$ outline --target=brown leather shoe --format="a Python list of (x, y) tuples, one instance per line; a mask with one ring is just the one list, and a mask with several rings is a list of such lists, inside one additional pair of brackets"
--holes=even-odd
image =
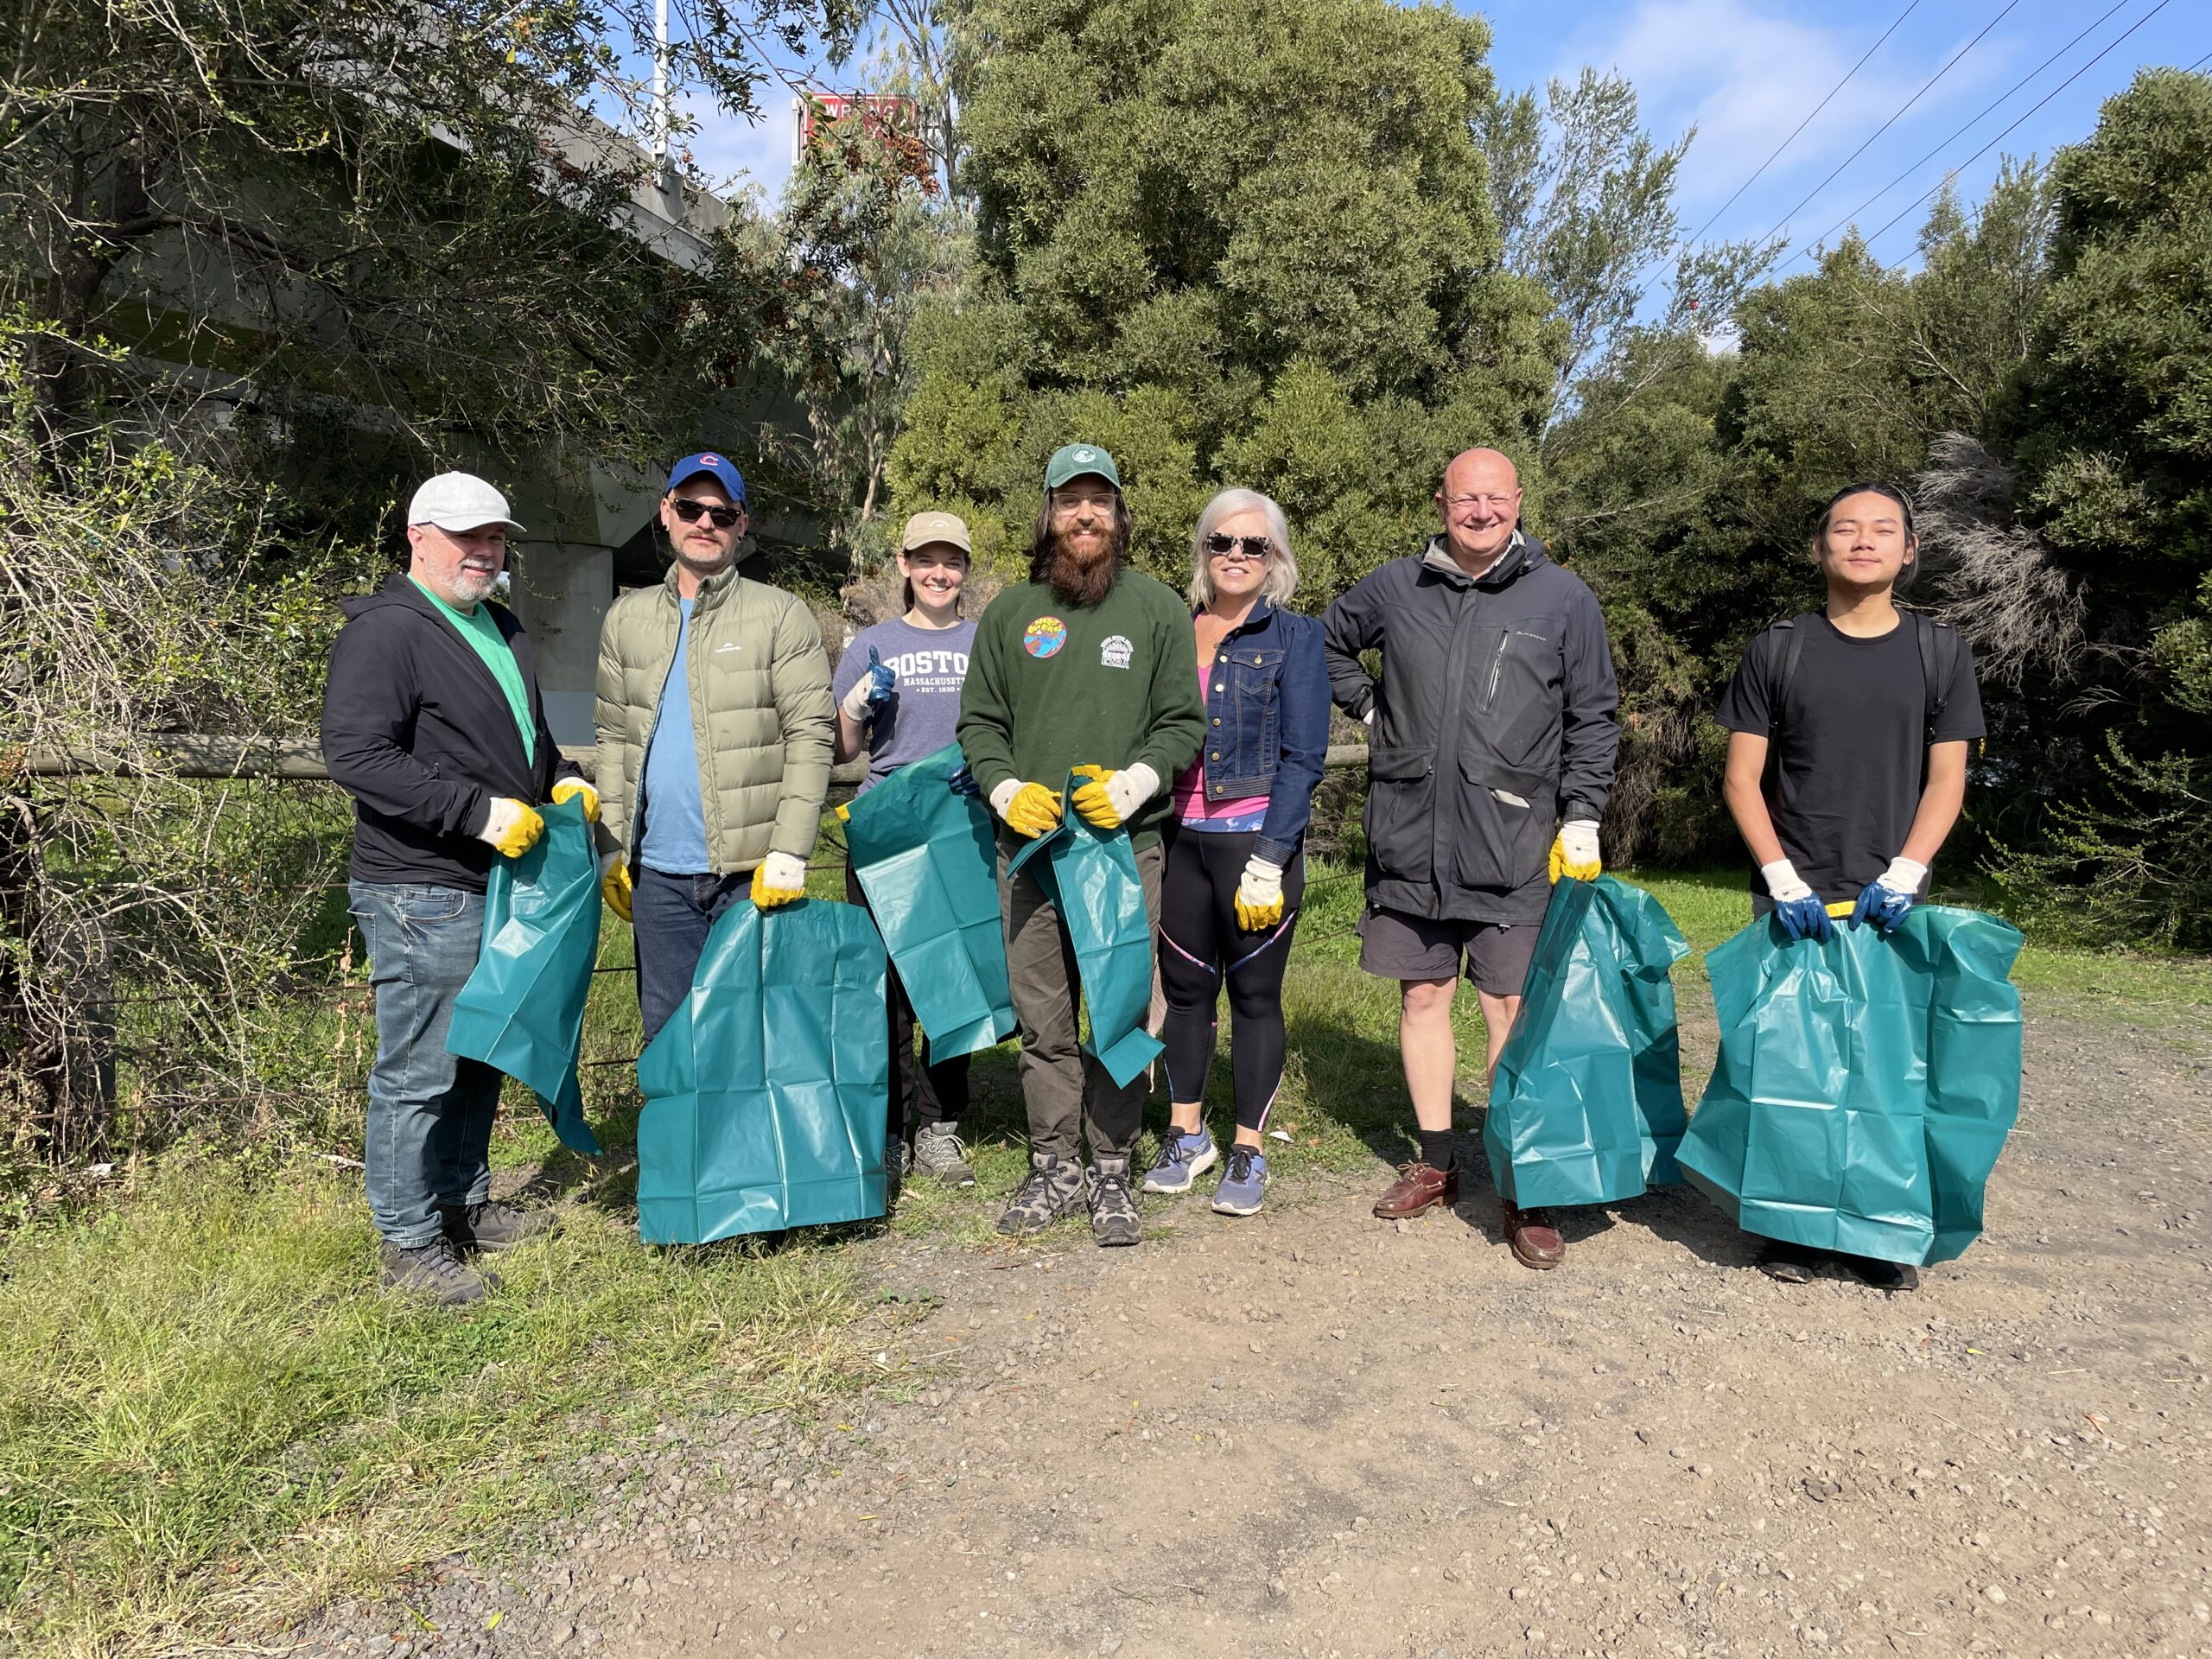
[(1416, 1160), (1401, 1166), (1398, 1179), (1373, 1205), (1373, 1215), (1382, 1219), (1406, 1219), (1420, 1216), (1440, 1203), (1448, 1207), (1456, 1205), (1459, 1197), (1458, 1168), (1442, 1171)]
[(1549, 1270), (1563, 1263), (1567, 1245), (1545, 1211), (1536, 1209), (1522, 1210), (1508, 1204), (1503, 1205), (1503, 1227), (1512, 1254), (1522, 1264), (1534, 1270)]

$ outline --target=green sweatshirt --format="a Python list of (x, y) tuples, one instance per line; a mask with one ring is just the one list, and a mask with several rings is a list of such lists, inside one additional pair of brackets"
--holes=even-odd
[(1090, 608), (1068, 606), (1046, 585), (1027, 583), (1004, 590), (980, 617), (962, 696), (957, 736), (974, 779), (986, 799), (1007, 778), (1057, 790), (1074, 766), (1092, 763), (1116, 771), (1142, 761), (1159, 775), (1160, 790), (1128, 825), (1133, 842), (1149, 845), (1171, 809), (1169, 790), (1204, 741), (1205, 721), (1190, 611), (1170, 588), (1141, 572), (1123, 571), (1103, 602)]

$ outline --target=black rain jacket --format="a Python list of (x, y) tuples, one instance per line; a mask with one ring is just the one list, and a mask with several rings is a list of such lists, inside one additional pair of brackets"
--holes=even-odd
[(493, 798), (544, 803), (558, 778), (583, 776), (580, 767), (562, 756), (547, 725), (527, 633), (508, 609), (486, 602), (520, 669), (536, 723), (535, 765), (529, 761), (506, 696), (475, 651), (403, 572), (374, 594), (340, 601), (348, 620), (333, 646), (321, 728), (322, 751), (330, 778), (355, 798), (357, 823), (349, 874), (372, 885), (426, 884), (482, 892), (497, 852), (476, 836), (486, 823)]
[[(1516, 924), (1541, 922), (1548, 899), (1548, 851), (1562, 818), (1601, 818), (1614, 777), (1618, 741), (1617, 683), (1599, 602), (1580, 580), (1549, 560), (1541, 543), (1516, 532), (1516, 543), (1480, 581), (1466, 576), (1434, 537), (1424, 553), (1383, 565), (1343, 594), (1326, 613), (1325, 636), (1333, 701), (1356, 719), (1374, 713), (1370, 731), (1367, 893), (1370, 905), (1421, 918)], [(1381, 648), (1380, 682), (1360, 664), (1359, 652)]]

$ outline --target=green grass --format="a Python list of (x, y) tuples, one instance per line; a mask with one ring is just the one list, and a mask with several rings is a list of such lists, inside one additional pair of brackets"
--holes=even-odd
[(629, 1214), (572, 1192), (553, 1237), (501, 1258), (495, 1295), (459, 1315), (372, 1293), (374, 1247), (356, 1182), (306, 1167), (254, 1184), (227, 1163), (167, 1168), (94, 1218), (21, 1229), (0, 1245), (0, 1646), (72, 1656), (148, 1651), (236, 1629), (261, 1631), (335, 1594), (375, 1587), (416, 1564), (501, 1534), (569, 1496), (561, 1471), (575, 1452), (709, 1401), (717, 1410), (770, 1409), (840, 1394), (882, 1372), (873, 1354), (885, 1331), (869, 1320), (849, 1236), (817, 1235), (803, 1249), (763, 1249), (747, 1243), (664, 1252), (640, 1248)]

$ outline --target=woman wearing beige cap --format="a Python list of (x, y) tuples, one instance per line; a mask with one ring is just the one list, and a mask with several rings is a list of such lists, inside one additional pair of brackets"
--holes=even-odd
[[(842, 762), (867, 751), (870, 767), (857, 792), (863, 793), (898, 768), (952, 743), (976, 623), (960, 615), (961, 595), (970, 568), (970, 538), (964, 522), (949, 512), (923, 512), (906, 521), (898, 558), (906, 608), (902, 615), (863, 629), (847, 649), (833, 677), (832, 695), (839, 701), (836, 759)], [(968, 1100), (968, 1058), (963, 1054), (924, 1066), (916, 1062), (914, 1013), (893, 967), (886, 981), (892, 1051), (892, 1099), (886, 1166), (898, 1177), (917, 1168), (952, 1187), (973, 1185), (975, 1178), (957, 1135), (958, 1118)], [(865, 896), (849, 863), (846, 883), (848, 901), (865, 906)]]

